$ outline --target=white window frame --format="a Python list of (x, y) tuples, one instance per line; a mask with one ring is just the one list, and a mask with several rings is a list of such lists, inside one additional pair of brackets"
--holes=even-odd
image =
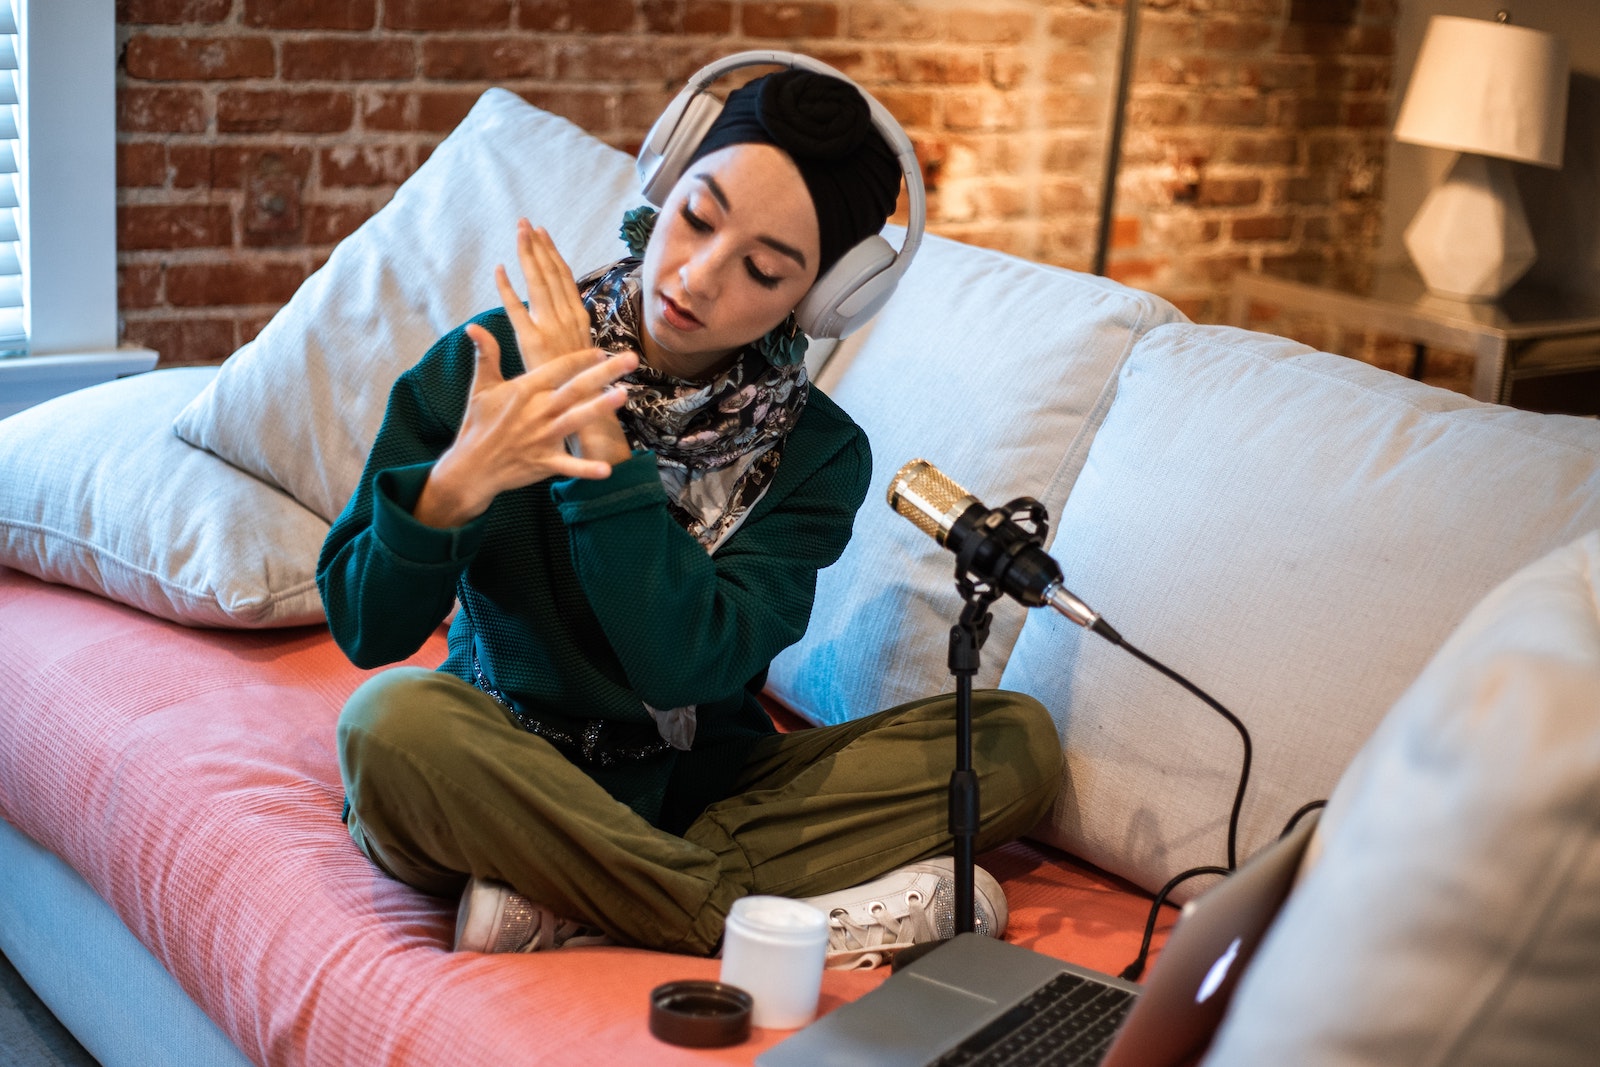
[(26, 145), (24, 173), (20, 176), (27, 252), (24, 285), (29, 341), (28, 355), (0, 360), (0, 418), (63, 392), (152, 368), (158, 355), (145, 347), (119, 347), (116, 260), (115, 0), (15, 0), (20, 31), (21, 128)]

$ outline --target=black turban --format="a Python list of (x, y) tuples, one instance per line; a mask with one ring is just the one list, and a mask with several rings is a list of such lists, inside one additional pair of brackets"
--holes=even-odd
[(856, 243), (880, 231), (895, 207), (902, 177), (900, 165), (880, 132), (872, 124), (868, 106), (860, 91), (841, 79), (800, 69), (788, 69), (756, 79), (732, 92), (689, 162), (731, 145), (749, 143), (774, 145), (788, 154), (799, 169), (817, 212), (820, 240), (819, 277)]

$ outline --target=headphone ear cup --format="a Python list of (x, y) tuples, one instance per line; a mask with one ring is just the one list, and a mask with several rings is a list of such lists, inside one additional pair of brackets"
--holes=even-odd
[(897, 259), (896, 250), (880, 235), (873, 235), (853, 246), (814, 284), (795, 308), (796, 322), (806, 334), (815, 338), (843, 338), (863, 324), (886, 302), (897, 284), (900, 271), (891, 270)]
[(677, 120), (658, 149), (650, 147), (658, 142), (658, 127), (666, 122), (674, 109), (670, 108), (660, 117), (648, 136), (637, 160), (642, 192), (646, 200), (658, 207), (662, 205), (722, 109), (722, 102), (706, 92), (697, 92), (689, 98)]

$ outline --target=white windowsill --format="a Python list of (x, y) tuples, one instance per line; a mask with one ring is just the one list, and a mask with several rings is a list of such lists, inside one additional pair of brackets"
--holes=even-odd
[(159, 354), (143, 347), (127, 346), (113, 350), (0, 359), (0, 419), (62, 394), (122, 377), (152, 370)]

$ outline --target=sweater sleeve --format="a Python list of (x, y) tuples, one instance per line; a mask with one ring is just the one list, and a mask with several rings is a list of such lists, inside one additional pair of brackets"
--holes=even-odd
[(436, 458), (452, 442), (465, 408), (474, 351), (462, 328), (443, 336), (417, 365), (401, 376), (392, 387), (384, 417), (355, 492), (325, 538), (316, 574), (333, 637), (353, 663), (367, 669), (401, 660), (417, 650), (451, 610), (458, 579), (481, 545), (486, 525), (484, 516), (458, 528), (433, 528), (417, 521), (411, 514)]
[(838, 418), (818, 410), (817, 420), (830, 423), (822, 456), (804, 454), (815, 447), (792, 436), (779, 467), (779, 478), (740, 528), (712, 555), (671, 518), (653, 453), (638, 453), (602, 481), (563, 480), (553, 483), (552, 494), (568, 527), (573, 561), (588, 598), (638, 698), (658, 708), (680, 707), (725, 698), (764, 672), (774, 655), (803, 636), (812, 608), (817, 572), (834, 562), (844, 550), (871, 476), (871, 458), (864, 434), (834, 409)]

